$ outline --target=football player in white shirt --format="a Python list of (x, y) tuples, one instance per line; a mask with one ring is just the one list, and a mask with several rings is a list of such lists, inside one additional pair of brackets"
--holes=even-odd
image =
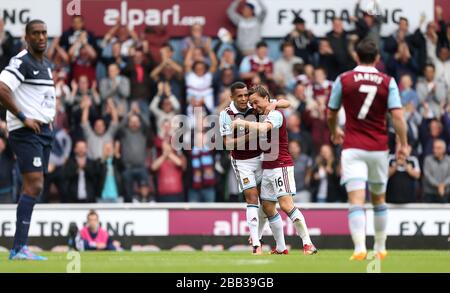
[(51, 72), (51, 64), (44, 56), (48, 41), (46, 24), (40, 20), (33, 20), (26, 24), (26, 33), (25, 37), (27, 48), (11, 59), (9, 64), (0, 74), (0, 104), (7, 109), (7, 123), (9, 135), (9, 142), (16, 156), (23, 179), (23, 188), (18, 203), (16, 217), (16, 228), (14, 242), (9, 258), (11, 260), (46, 260), (46, 258), (33, 253), (27, 248), (28, 233), (34, 206), (43, 189), (44, 175), (47, 171), (48, 163), (53, 137), (51, 124), (54, 118), (56, 105), (55, 89)]

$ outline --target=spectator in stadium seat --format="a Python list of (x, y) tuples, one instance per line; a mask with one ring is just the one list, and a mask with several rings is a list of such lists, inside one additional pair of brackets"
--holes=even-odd
[(85, 34), (86, 40), (91, 47), (96, 48), (96, 43), (94, 34), (87, 30), (85, 27), (84, 17), (81, 15), (73, 15), (72, 20), (71, 27), (67, 30), (63, 32), (63, 33), (59, 39), (59, 46), (66, 51), (66, 54), (72, 46), (77, 42), (79, 42), (83, 34)]
[(335, 65), (336, 72), (332, 71), (329, 72), (330, 78), (334, 80), (337, 77), (331, 74), (339, 74), (354, 68), (355, 67), (355, 63), (349, 51), (348, 34), (344, 29), (342, 19), (336, 17), (333, 19), (332, 26), (332, 30), (326, 34), (326, 40), (328, 41), (331, 50), (329, 50), (330, 59)]
[(103, 101), (112, 98), (117, 107), (118, 115), (122, 118), (128, 111), (128, 103), (130, 92), (130, 83), (128, 78), (120, 74), (120, 67), (115, 63), (113, 63), (108, 66), (108, 77), (101, 80), (100, 83), (100, 95)]
[[(443, 15), (443, 10), (441, 6), (438, 4), (435, 8), (435, 19), (438, 23), (439, 27), (438, 36), (438, 42), (437, 46), (442, 47), (446, 47), (450, 48), (450, 32), (448, 24), (445, 21)], [(434, 50), (433, 53), (435, 52)]]
[(387, 185), (386, 198), (387, 202), (400, 204), (405, 203), (412, 203), (417, 201), (417, 194), (418, 180), (420, 179), (421, 173), (419, 162), (417, 157), (411, 155), (406, 157), (400, 152), (398, 146), (396, 152), (396, 153), (389, 156), (389, 171), (388, 173), (389, 177)]
[(162, 25), (156, 26), (146, 26), (144, 33), (144, 37), (148, 50), (151, 55), (153, 60), (154, 60), (155, 64), (159, 64), (163, 61), (161, 57), (160, 51), (168, 42), (171, 36), (167, 32), (166, 26)]
[(67, 83), (67, 74), (64, 70), (56, 71), (56, 70), (52, 73), (55, 86), (56, 98), (57, 102), (59, 99), (62, 111), (65, 111), (67, 103), (70, 101), (72, 101), (71, 90)]
[(172, 93), (170, 85), (168, 82), (158, 82), (158, 91), (155, 97), (153, 98), (149, 108), (151, 113), (155, 116), (158, 135), (162, 132), (162, 126), (163, 122), (167, 120), (172, 121), (175, 115), (179, 113), (180, 109), (180, 104), (178, 100)]
[(434, 141), (439, 139), (443, 139), (445, 141), (443, 130), (443, 126), (440, 120), (434, 118), (432, 119), (422, 119), (422, 123), (420, 126), (420, 136), (422, 148), (422, 153), (423, 157), (432, 154), (433, 150)]
[(320, 67), (319, 67), (314, 70), (314, 79), (312, 85), (312, 93), (314, 100), (318, 100), (316, 99), (321, 96), (325, 96), (328, 99), (330, 95), (332, 87), (332, 83), (331, 81), (327, 79), (327, 73), (325, 69)]
[(233, 37), (231, 33), (226, 29), (222, 27), (219, 30), (217, 35), (218, 39), (215, 46), (214, 47), (214, 51), (218, 59), (222, 61), (222, 57), (223, 59), (225, 51), (229, 51), (233, 57), (233, 62), (231, 63), (228, 61), (225, 62), (231, 65), (235, 65), (234, 59), (238, 60), (239, 59), (241, 58), (239, 51), (233, 39)]
[(197, 131), (193, 131), (192, 140), (192, 150), (188, 151), (187, 159), (189, 168), (186, 174), (190, 174), (189, 182), (188, 199), (189, 202), (213, 202), (216, 200), (215, 187), (216, 183), (215, 166), (215, 160), (214, 151), (206, 143), (208, 138), (206, 134), (207, 130), (197, 123)]
[(316, 102), (311, 104), (311, 108), (306, 111), (303, 116), (303, 121), (308, 130), (310, 130), (311, 136), (315, 151), (316, 150), (320, 149), (322, 145), (330, 143), (330, 135), (329, 130), (327, 125), (326, 114), (326, 104), (327, 98), (324, 94), (316, 97)]
[(356, 29), (356, 34), (358, 35), (358, 39), (362, 40), (367, 37), (375, 41), (378, 47), (380, 47), (381, 41), (381, 26), (383, 21), (382, 12), (380, 7), (379, 2), (375, 1), (373, 7), (362, 9), (361, 6), (361, 0), (357, 0), (354, 11), (354, 16), (350, 18), (352, 22), (354, 22)]
[(433, 58), (433, 55), (435, 55), (436, 48), (438, 45), (439, 40), (438, 29), (437, 25), (435, 21), (430, 21), (426, 26), (426, 30), (424, 36), (426, 44), (427, 58), (427, 62), (432, 62)]
[[(104, 75), (103, 70), (105, 70), (106, 72), (106, 68), (111, 64), (117, 64), (121, 71), (124, 70), (130, 57), (128, 56), (122, 56), (121, 53), (121, 43), (117, 41), (111, 45), (111, 56), (101, 56), (101, 61), (100, 66), (105, 66), (103, 67), (102, 67), (101, 71)], [(99, 71), (97, 71), (97, 74), (99, 75)], [(96, 78), (100, 78), (100, 76), (96, 76), (98, 77)]]
[(417, 62), (413, 57), (407, 43), (405, 42), (399, 42), (396, 53), (390, 57), (386, 65), (386, 69), (389, 74), (399, 83), (401, 75), (409, 74), (413, 80), (414, 85), (416, 82), (417, 76), (419, 72), (419, 66)]
[(183, 88), (182, 84), (183, 78), (183, 69), (174, 58), (174, 52), (173, 47), (168, 43), (164, 43), (160, 49), (160, 55), (161, 63), (157, 66), (151, 71), (150, 75), (155, 84), (161, 81), (169, 82), (171, 91), (179, 101), (183, 95)]
[[(447, 87), (447, 89), (450, 88), (450, 49), (447, 47), (442, 46), (437, 48), (437, 52), (436, 54), (432, 54), (430, 55), (432, 63), (434, 64), (435, 68), (435, 76), (438, 78), (442, 79), (445, 83)], [(433, 51), (431, 52), (436, 52), (436, 49)]]
[(114, 251), (117, 250), (121, 250), (119, 241), (113, 241), (106, 230), (100, 226), (99, 217), (95, 210), (90, 210), (87, 216), (87, 224), (84, 228), (80, 230), (80, 235), (83, 242), (83, 250), (110, 250)]
[(318, 48), (318, 43), (316, 38), (312, 32), (306, 28), (304, 19), (298, 16), (296, 16), (293, 21), (294, 28), (290, 33), (285, 36), (284, 41), (290, 42), (294, 47), (295, 52), (295, 56), (301, 58), (305, 63), (310, 64), (314, 64), (314, 54)]
[(99, 183), (98, 187), (99, 192), (98, 195), (97, 202), (119, 202), (123, 200), (120, 196), (122, 193), (121, 184), (121, 180), (120, 176), (123, 170), (123, 165), (120, 156), (117, 151), (115, 151), (113, 143), (106, 143), (103, 147), (103, 156), (99, 164)]
[(138, 102), (142, 112), (145, 116), (149, 114), (148, 105), (152, 96), (151, 89), (151, 81), (149, 73), (151, 72), (152, 68), (152, 64), (145, 61), (145, 55), (143, 51), (138, 48), (131, 57), (128, 63), (123, 72), (123, 73), (130, 81), (130, 86), (131, 90), (130, 95), (130, 103), (134, 101)]
[(204, 35), (203, 32), (203, 27), (201, 24), (197, 23), (191, 26), (190, 31), (190, 35), (185, 37), (182, 41), (181, 47), (182, 49), (183, 55), (185, 56), (190, 48), (193, 47), (201, 49), (205, 51), (207, 51), (209, 46), (210, 46), (211, 40), (209, 37)]
[(223, 87), (229, 87), (233, 82), (239, 78), (239, 69), (236, 64), (236, 55), (233, 50), (228, 48), (223, 51), (221, 55), (223, 57), (219, 58), (220, 62), (219, 66), (214, 76), (214, 80), (216, 93), (222, 90)]
[(132, 48), (138, 43), (139, 39), (137, 33), (133, 30), (128, 28), (127, 26), (120, 23), (120, 18), (118, 17), (115, 25), (105, 34), (101, 43), (101, 48), (103, 49), (102, 56), (105, 57), (112, 57), (112, 48), (113, 44), (117, 42), (120, 43), (120, 56), (125, 57), (131, 56), (133, 52)]
[(401, 76), (400, 81), (400, 87), (399, 85), (400, 90), (401, 102), (403, 106), (408, 105), (406, 104), (412, 103), (415, 108), (418, 108), (419, 104), (419, 98), (417, 92), (414, 90), (413, 85), (413, 81), (410, 75), (409, 74), (405, 74)]
[(54, 133), (54, 138), (52, 147), (49, 159), (48, 172), (45, 179), (44, 184), (44, 188), (42, 196), (40, 202), (49, 202), (50, 197), (51, 185), (54, 184), (57, 190), (58, 197), (59, 201), (61, 194), (67, 193), (64, 178), (64, 166), (68, 159), (69, 159), (72, 148), (72, 140), (68, 133), (67, 129), (61, 128), (55, 128)]
[(47, 51), (47, 58), (51, 61), (54, 66), (54, 69), (59, 70), (63, 70), (67, 73), (70, 69), (70, 59), (68, 54), (60, 45), (60, 38), (58, 37), (54, 38), (50, 46)]
[(422, 117), (415, 107), (413, 103), (407, 103), (404, 107), (404, 113), (408, 131), (407, 135), (408, 139), (408, 142), (412, 149), (412, 155), (419, 155), (420, 138), (419, 133), (420, 126), (422, 122)]
[(312, 202), (311, 193), (309, 187), (311, 181), (313, 162), (309, 156), (302, 152), (301, 142), (296, 140), (290, 140), (289, 143), (289, 152), (293, 158), (294, 164), (294, 173), (296, 188), (297, 193), (294, 201), (303, 203)]
[(423, 179), (424, 193), (425, 202), (438, 203), (448, 203), (450, 196), (450, 157), (446, 153), (446, 144), (444, 140), (436, 139), (433, 144), (433, 154), (426, 157), (424, 164), (424, 175)]
[(246, 56), (242, 61), (239, 68), (240, 78), (244, 80), (248, 85), (257, 84), (252, 82), (252, 78), (259, 77), (263, 83), (273, 80), (273, 62), (268, 55), (268, 47), (267, 42), (261, 41), (256, 44), (256, 53), (250, 56)]
[(288, 116), (287, 121), (288, 140), (295, 140), (301, 142), (302, 146), (301, 147), (303, 153), (311, 157), (314, 155), (314, 149), (311, 134), (306, 130), (302, 126), (301, 114), (295, 112)]
[(214, 112), (214, 102), (213, 75), (217, 68), (217, 59), (209, 43), (207, 51), (211, 63), (209, 67), (205, 61), (202, 61), (193, 56), (195, 48), (191, 47), (186, 54), (185, 63), (185, 73), (186, 93), (187, 101), (189, 105), (187, 109), (187, 114), (191, 117), (195, 107), (201, 107), (209, 113)]
[(318, 66), (319, 66), (325, 69), (329, 74), (330, 79), (335, 80), (337, 76), (341, 73), (341, 69), (338, 67), (340, 66), (338, 62), (328, 39), (324, 39), (319, 41), (319, 50), (318, 48), (319, 57)]
[(309, 90), (303, 83), (299, 82), (295, 84), (292, 94), (287, 95), (288, 100), (291, 102), (291, 107), (296, 110), (299, 114), (303, 114), (312, 102), (312, 98), (307, 96), (306, 92)]
[(68, 202), (75, 203), (94, 202), (97, 194), (98, 172), (98, 166), (97, 162), (88, 158), (87, 153), (88, 147), (86, 141), (76, 141), (74, 149), (74, 155), (66, 163), (64, 169), (64, 176), (67, 187), (67, 193), (61, 195), (61, 200), (64, 204)]
[(4, 21), (1, 17), (0, 20), (0, 71), (4, 69), (9, 62), (11, 57), (14, 55), (14, 40), (10, 32), (6, 30), (5, 29)]
[(116, 108), (112, 99), (108, 99), (106, 102), (106, 111), (111, 115), (112, 119), (108, 128), (106, 127), (106, 123), (104, 119), (100, 118), (94, 121), (94, 130), (89, 122), (89, 116), (90, 108), (92, 103), (90, 99), (86, 98), (81, 102), (82, 115), (81, 122), (81, 126), (83, 130), (88, 146), (88, 156), (90, 159), (97, 160), (102, 158), (103, 154), (103, 148), (104, 144), (113, 142), (113, 138), (117, 130), (118, 126), (118, 116)]
[(160, 202), (184, 202), (183, 185), (183, 176), (187, 163), (186, 159), (182, 153), (172, 148), (171, 141), (172, 134), (171, 127), (171, 119), (163, 119), (161, 126), (161, 131), (154, 142), (155, 148), (153, 161), (151, 167), (152, 172), (156, 172), (158, 194), (157, 201)]
[(8, 145), (7, 140), (5, 137), (0, 136), (0, 203), (13, 203), (13, 199), (14, 183), (13, 173), (15, 162), (14, 155), (12, 151)]
[(340, 169), (338, 160), (336, 160), (332, 147), (327, 144), (325, 144), (320, 147), (319, 155), (316, 157), (313, 169), (312, 181), (311, 186), (312, 184), (314, 202), (346, 202), (346, 196), (340, 184)]
[[(246, 56), (253, 54), (256, 46), (259, 41), (261, 41), (261, 35), (262, 25), (267, 14), (267, 9), (261, 0), (257, 0), (258, 4), (261, 9), (259, 14), (255, 14), (255, 9), (254, 5), (244, 0), (234, 0), (226, 11), (229, 18), (237, 28), (237, 36), (236, 43), (240, 53)], [(240, 14), (236, 11), (238, 7), (242, 2), (242, 10)]]
[(147, 117), (143, 116), (137, 103), (136, 102), (132, 104), (130, 111), (127, 116), (121, 121), (118, 134), (118, 140), (119, 138), (121, 159), (124, 167), (122, 175), (124, 188), (125, 188), (125, 201), (130, 202), (133, 200), (135, 183), (138, 187), (138, 200), (141, 201), (146, 202), (150, 200), (149, 183), (149, 176), (146, 164), (147, 151), (150, 144), (149, 121)]
[(427, 103), (430, 109), (431, 117), (435, 117), (439, 118), (441, 115), (441, 108), (445, 103), (447, 99), (448, 92), (447, 87), (443, 79), (437, 76), (435, 70), (435, 66), (432, 64), (426, 64), (424, 71), (424, 77), (419, 79), (416, 87), (418, 96), (421, 104)]
[(67, 113), (71, 130), (70, 128), (71, 136), (76, 140), (83, 138), (83, 132), (81, 126), (81, 122), (82, 110), (81, 106), (83, 105), (82, 101), (88, 99), (91, 101), (89, 111), (89, 118), (93, 124), (93, 122), (100, 117), (99, 109), (101, 105), (101, 99), (99, 94), (97, 90), (97, 83), (95, 80), (90, 88), (89, 83), (87, 76), (81, 76), (78, 81), (72, 79), (71, 85), (72, 89), (70, 95), (66, 96), (66, 100), (65, 109)]
[(86, 31), (83, 31), (74, 43), (73, 43), (68, 52), (69, 57), (71, 64), (71, 79), (79, 80), (79, 76), (86, 75), (89, 81), (90, 86), (96, 79), (96, 69), (97, 53), (95, 49), (88, 41), (88, 35)]
[(293, 44), (289, 42), (284, 42), (280, 47), (282, 55), (274, 64), (274, 78), (277, 83), (284, 88), (287, 88), (288, 82), (294, 78), (293, 73), (293, 68), (294, 64), (300, 63), (301, 65), (305, 61), (299, 57), (295, 56), (295, 53)]

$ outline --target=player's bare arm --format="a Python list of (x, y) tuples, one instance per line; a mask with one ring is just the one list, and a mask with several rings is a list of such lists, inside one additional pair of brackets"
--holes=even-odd
[(407, 128), (403, 113), (403, 109), (399, 108), (397, 108), (390, 111), (393, 123), (393, 126), (398, 137), (400, 144), (400, 151), (403, 155), (407, 156), (409, 155), (409, 151), (407, 139)]
[(338, 111), (330, 109), (328, 109), (327, 117), (327, 121), (328, 125), (331, 135), (331, 139), (333, 143), (337, 145), (343, 143), (344, 133), (342, 129), (338, 126)]
[(272, 123), (268, 122), (256, 122), (248, 121), (241, 119), (237, 119), (233, 121), (232, 125), (233, 129), (239, 128), (242, 127), (248, 129), (250, 133), (257, 133), (261, 132), (262, 133), (270, 131), (273, 127)]
[(281, 100), (277, 100), (274, 102), (269, 104), (266, 109), (264, 113), (264, 115), (266, 115), (271, 111), (277, 109), (285, 109), (290, 107), (291, 105), (291, 104), (288, 100), (284, 99), (279, 99)]
[(0, 104), (17, 117), (23, 122), (26, 127), (30, 128), (36, 132), (37, 133), (41, 132), (40, 131), (40, 124), (39, 122), (32, 119), (27, 118), (17, 107), (14, 102), (13, 97), (11, 90), (4, 82), (0, 82)]

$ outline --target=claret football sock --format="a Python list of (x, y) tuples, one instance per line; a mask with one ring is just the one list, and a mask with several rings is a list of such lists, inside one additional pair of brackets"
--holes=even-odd
[(19, 251), (27, 242), (28, 238), (28, 234), (33, 210), (36, 200), (35, 198), (24, 194), (22, 194), (19, 200), (16, 213), (16, 228), (14, 241), (13, 248), (14, 250)]

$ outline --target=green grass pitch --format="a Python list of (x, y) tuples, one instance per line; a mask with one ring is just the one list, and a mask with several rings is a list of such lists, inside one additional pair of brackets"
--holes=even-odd
[[(245, 252), (174, 252), (170, 251), (152, 252), (84, 252), (80, 254), (80, 272), (177, 272), (181, 273), (200, 272), (240, 272), (244, 273), (259, 272), (345, 272), (366, 273), (368, 265), (373, 271), (378, 266), (381, 272), (450, 272), (450, 251), (412, 250), (390, 250), (388, 258), (377, 264), (369, 260), (358, 262), (347, 260), (351, 254), (351, 250), (321, 250), (317, 255), (305, 256), (299, 251), (292, 250), (289, 255), (267, 255), (255, 256)], [(48, 261), (40, 262), (18, 261), (7, 261), (8, 253), (0, 253), (0, 272), (66, 272), (69, 261), (67, 253), (57, 253), (45, 252), (41, 254), (49, 257)]]

